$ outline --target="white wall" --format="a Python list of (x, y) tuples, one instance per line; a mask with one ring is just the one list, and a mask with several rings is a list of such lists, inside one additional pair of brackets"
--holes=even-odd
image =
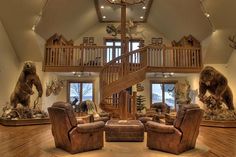
[(4, 27), (0, 20), (0, 89), (1, 87), (0, 94), (0, 113), (2, 113), (2, 107), (5, 106), (6, 102), (10, 102), (10, 96), (12, 92), (14, 89), (16, 82), (18, 78), (19, 72), (19, 60), (15, 53), (14, 49), (12, 46), (7, 33), (4, 28)]
[(236, 109), (236, 68), (235, 70), (236, 64), (236, 50), (234, 50), (231, 55), (231, 57), (230, 57), (228, 62), (225, 66), (226, 71), (227, 69), (228, 74), (227, 76), (229, 85), (233, 93), (234, 97), (234, 105)]

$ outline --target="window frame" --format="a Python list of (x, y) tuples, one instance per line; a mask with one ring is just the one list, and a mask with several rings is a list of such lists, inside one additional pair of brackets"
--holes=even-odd
[(92, 90), (92, 101), (95, 102), (95, 90), (94, 81), (84, 80), (86, 81), (78, 80), (69, 80), (67, 83), (67, 102), (71, 103), (70, 102), (70, 83), (80, 83), (80, 84), (82, 88), (80, 88), (80, 96), (79, 94), (80, 99), (79, 103), (83, 102), (82, 101), (82, 99), (83, 95), (81, 94), (83, 89), (83, 83), (92, 83), (93, 87), (92, 88), (93, 92)]
[[(162, 84), (162, 102), (164, 105), (165, 101), (165, 94), (163, 89), (165, 84), (174, 84), (174, 85), (179, 82), (175, 80), (164, 80), (160, 81), (162, 80), (159, 81), (155, 80), (151, 80), (150, 83), (150, 104), (152, 104), (152, 85), (155, 84)], [(177, 104), (176, 103), (176, 95), (174, 98), (174, 111), (176, 111)]]
[[(113, 46), (108, 46), (111, 47), (112, 47), (112, 57), (111, 61), (112, 60), (115, 58), (116, 58), (116, 56), (115, 52), (116, 48), (120, 48), (120, 52), (121, 50), (121, 46), (115, 46), (115, 42), (121, 42), (121, 39), (117, 38), (112, 38), (104, 37), (104, 45), (106, 45), (106, 42), (113, 42)], [(133, 39), (129, 39), (129, 41), (128, 46), (129, 46), (130, 44), (131, 42), (131, 48), (132, 50), (132, 43), (135, 42), (139, 42), (143, 40), (142, 38), (131, 38)], [(105, 56), (106, 64), (107, 62), (107, 52), (106, 50)], [(121, 54), (122, 56), (122, 51)], [(128, 48), (129, 51), (129, 47)]]

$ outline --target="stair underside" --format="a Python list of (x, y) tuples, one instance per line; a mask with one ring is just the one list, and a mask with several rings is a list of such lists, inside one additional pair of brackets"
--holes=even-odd
[(146, 68), (144, 68), (142, 69), (137, 71), (126, 75), (122, 78), (112, 83), (108, 86), (103, 89), (103, 98), (105, 98), (112, 95), (112, 94), (117, 93), (118, 93), (123, 90), (144, 80), (146, 76), (145, 74), (146, 72)]

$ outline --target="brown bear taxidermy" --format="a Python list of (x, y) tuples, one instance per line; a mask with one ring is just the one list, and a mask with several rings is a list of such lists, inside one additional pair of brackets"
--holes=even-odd
[(12, 94), (11, 93), (10, 101), (11, 107), (12, 105), (15, 109), (16, 108), (18, 103), (19, 103), (26, 107), (29, 107), (30, 103), (30, 96), (34, 94), (32, 88), (34, 84), (38, 92), (38, 97), (42, 97), (43, 90), (42, 89), (42, 85), (38, 75), (36, 73), (36, 67), (34, 63), (29, 61), (28, 61), (24, 63), (23, 69), (18, 80), (14, 90)]
[(222, 74), (212, 67), (208, 66), (207, 66), (201, 71), (200, 75), (199, 84), (199, 98), (203, 103), (206, 98), (206, 96), (205, 95), (207, 91), (218, 101), (221, 101), (225, 103), (229, 110), (234, 110), (233, 97), (232, 91), (228, 85), (228, 82), (224, 75)]

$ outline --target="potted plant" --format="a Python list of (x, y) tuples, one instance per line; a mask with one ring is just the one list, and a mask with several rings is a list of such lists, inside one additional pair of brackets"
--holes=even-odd
[(145, 97), (142, 95), (138, 95), (137, 98), (137, 111), (140, 112), (144, 109), (146, 109), (144, 101), (145, 102), (146, 101)]

